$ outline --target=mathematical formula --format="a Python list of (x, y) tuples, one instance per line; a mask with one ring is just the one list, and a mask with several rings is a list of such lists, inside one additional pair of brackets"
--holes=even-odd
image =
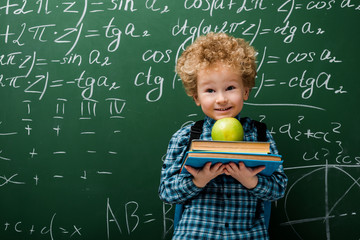
[[(106, 223), (106, 228), (98, 230), (103, 233), (104, 239), (111, 239), (118, 236), (131, 235), (143, 225), (153, 224), (158, 222), (163, 226), (164, 234), (170, 231), (174, 220), (168, 216), (172, 206), (167, 204), (162, 204), (163, 212), (159, 217), (150, 212), (145, 212), (141, 205), (135, 201), (130, 201), (120, 206), (111, 202), (108, 197), (106, 200), (106, 211), (103, 215)], [(84, 239), (84, 232), (87, 228), (86, 224), (72, 224), (59, 219), (61, 213), (52, 213), (47, 222), (46, 221), (40, 225), (35, 224), (18, 219), (14, 221), (8, 221), (4, 215), (0, 219), (0, 231), (4, 234), (12, 234), (18, 237), (25, 237), (28, 239), (48, 239), (53, 240), (66, 238)]]

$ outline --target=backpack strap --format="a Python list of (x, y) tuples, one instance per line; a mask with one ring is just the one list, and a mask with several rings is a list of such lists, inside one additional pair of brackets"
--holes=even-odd
[[(203, 129), (204, 120), (198, 120), (200, 121), (196, 121), (194, 125), (191, 128), (189, 141), (185, 152), (186, 153), (190, 148), (192, 140), (197, 139), (199, 139)], [(175, 207), (174, 221), (173, 223), (174, 229), (175, 231), (176, 227), (180, 220), (183, 212), (183, 204), (176, 204)]]
[(204, 120), (198, 120), (200, 121), (196, 121), (194, 125), (191, 128), (189, 141), (186, 149), (186, 153), (190, 148), (190, 147), (192, 140), (197, 139), (199, 139), (203, 129)]
[[(257, 141), (261, 142), (265, 142), (269, 140), (268, 139), (266, 133), (267, 128), (265, 123), (257, 122), (259, 121), (254, 121), (254, 124), (257, 130)], [(269, 228), (271, 213), (271, 202), (269, 201), (264, 201), (264, 213), (265, 223), (268, 230)], [(259, 207), (258, 210), (260, 207), (259, 205)]]
[(254, 124), (257, 130), (257, 141), (260, 142), (264, 142), (268, 141), (268, 139), (266, 133), (267, 128), (265, 123), (260, 122), (256, 121), (254, 121)]
[[(266, 133), (267, 128), (265, 123), (260, 122), (255, 120), (252, 120), (252, 122), (254, 126), (257, 130), (257, 141), (260, 142), (264, 142), (268, 141)], [(240, 118), (240, 121), (243, 126), (247, 118)]]
[[(266, 132), (267, 129), (266, 124), (258, 121), (253, 120), (254, 127), (257, 129), (257, 141), (260, 142), (264, 142), (268, 141), (267, 135)], [(271, 212), (271, 202), (269, 201), (263, 201), (264, 203), (264, 213), (265, 223), (268, 230), (269, 227)], [(257, 202), (256, 211), (256, 217), (258, 217), (260, 216), (261, 208), (261, 201), (259, 201)], [(243, 125), (245, 121), (245, 118), (241, 118), (240, 121)]]

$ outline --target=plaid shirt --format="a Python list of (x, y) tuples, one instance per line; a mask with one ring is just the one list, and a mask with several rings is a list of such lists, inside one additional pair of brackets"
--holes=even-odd
[[(184, 204), (184, 211), (181, 219), (174, 232), (173, 239), (224, 239), (228, 240), (233, 239), (268, 239), (268, 233), (265, 225), (263, 200), (268, 200), (273, 201), (283, 197), (287, 183), (287, 178), (283, 171), (282, 165), (271, 176), (267, 176), (258, 175), (258, 185), (253, 189), (249, 190), (244, 187), (236, 180), (230, 176), (224, 174), (219, 176), (211, 181), (203, 188), (199, 188), (193, 183), (191, 174), (178, 174), (182, 164), (182, 160), (189, 140), (191, 124), (184, 127), (176, 132), (171, 139), (168, 148), (166, 158), (163, 165), (159, 190), (160, 199), (168, 203), (174, 204), (179, 203)], [(244, 141), (257, 141), (257, 131), (251, 119), (247, 118), (244, 124)], [(211, 140), (211, 131), (212, 127), (215, 122), (213, 119), (206, 117), (200, 139)], [(267, 137), (270, 142), (271, 153), (278, 154), (274, 141), (269, 131), (267, 131)]]

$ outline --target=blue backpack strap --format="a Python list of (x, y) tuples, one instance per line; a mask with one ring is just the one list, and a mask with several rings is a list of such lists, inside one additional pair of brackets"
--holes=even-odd
[[(269, 140), (268, 139), (266, 133), (267, 128), (265, 123), (260, 122), (253, 120), (253, 123), (257, 130), (257, 141), (261, 142), (265, 142)], [(269, 228), (270, 219), (271, 213), (271, 202), (269, 201), (264, 201), (264, 215), (266, 227)], [(260, 209), (261, 205), (260, 202), (258, 202), (257, 207), (257, 213), (260, 214)], [(241, 121), (242, 125), (245, 120), (245, 118), (241, 118)]]
[[(195, 122), (195, 123), (191, 128), (190, 136), (188, 145), (185, 152), (187, 152), (190, 148), (190, 147), (192, 140), (197, 139), (199, 139), (202, 132), (204, 120), (202, 120)], [(175, 205), (174, 224), (174, 229), (175, 231), (176, 227), (180, 220), (183, 212), (183, 204), (177, 204)]]
[(176, 204), (175, 207), (174, 220), (173, 227), (174, 225), (174, 230), (175, 230), (181, 218), (183, 211), (183, 204)]

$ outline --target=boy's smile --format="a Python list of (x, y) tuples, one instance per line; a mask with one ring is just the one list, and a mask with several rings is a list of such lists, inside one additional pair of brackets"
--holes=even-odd
[(201, 107), (203, 112), (212, 119), (217, 120), (226, 117), (234, 117), (239, 114), (243, 106), (243, 101), (248, 99), (249, 93), (249, 89), (244, 87), (239, 73), (230, 68), (225, 66), (222, 64), (216, 64), (216, 65), (206, 69), (200, 70), (197, 77), (197, 94), (194, 98), (197, 105)]

